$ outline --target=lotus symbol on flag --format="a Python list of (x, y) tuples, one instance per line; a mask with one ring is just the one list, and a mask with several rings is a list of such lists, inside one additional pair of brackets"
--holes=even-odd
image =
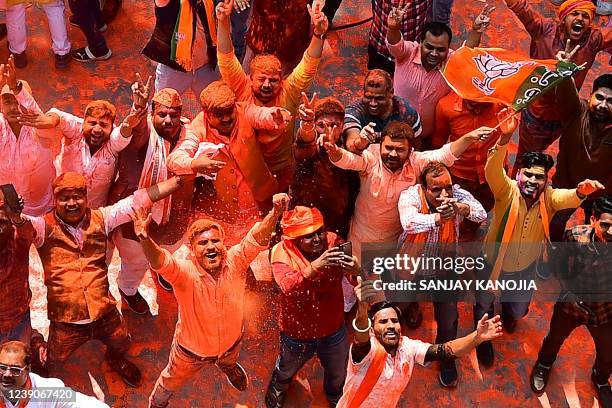
[(501, 78), (507, 78), (517, 74), (522, 66), (535, 64), (535, 61), (524, 61), (510, 62), (501, 60), (488, 53), (480, 54), (473, 58), (478, 68), (484, 75), (484, 81), (474, 76), (472, 79), (472, 83), (480, 90), (487, 95), (490, 95), (496, 90), (491, 87), (492, 82)]

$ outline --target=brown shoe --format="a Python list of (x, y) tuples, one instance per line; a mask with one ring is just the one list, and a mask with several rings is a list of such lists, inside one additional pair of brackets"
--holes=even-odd
[(125, 383), (130, 386), (136, 388), (140, 386), (142, 382), (141, 372), (136, 365), (129, 361), (122, 355), (107, 348), (107, 350), (105, 358), (110, 367), (120, 375)]
[(120, 288), (119, 290), (122, 300), (122, 304), (127, 306), (131, 311), (137, 314), (142, 315), (149, 313), (150, 311), (148, 303), (146, 301), (138, 291), (133, 295), (129, 296), (124, 293)]
[(245, 391), (248, 386), (248, 378), (246, 372), (240, 364), (236, 363), (234, 366), (229, 368), (225, 367), (219, 367), (225, 374), (229, 382), (233, 387), (239, 391)]

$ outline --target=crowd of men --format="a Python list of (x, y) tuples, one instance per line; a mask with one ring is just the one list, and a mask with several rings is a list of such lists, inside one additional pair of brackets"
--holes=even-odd
[[(29, 389), (63, 386), (67, 358), (90, 339), (104, 342), (106, 363), (132, 388), (143, 385), (141, 370), (125, 356), (135, 341), (109, 289), (108, 265), (116, 248), (121, 261), (117, 283), (124, 312), (146, 315), (150, 306), (138, 290), (148, 270), (176, 299), (179, 313), (167, 363), (149, 394), (148, 407), (164, 407), (199, 372), (216, 366), (237, 391), (247, 390), (249, 373), (239, 364), (248, 276), (267, 264), (275, 283), (279, 312), (279, 354), (263, 394), (267, 408), (289, 406), (285, 395), (296, 373), (316, 354), (324, 371), (323, 388), (331, 407), (396, 407), (416, 365), (438, 361), (440, 386), (455, 387), (459, 379), (455, 360), (475, 350), (479, 364), (486, 369), (495, 363), (494, 339), (518, 330), (518, 321), (529, 313), (532, 291), (518, 299), (511, 294), (476, 291), (473, 309), (474, 332), (459, 338), (457, 301), (433, 301), (437, 333), (434, 345), (401, 334), (420, 326), (424, 318), (418, 302), (391, 303), (373, 284), (361, 250), (373, 243), (390, 243), (415, 256), (415, 247), (434, 255), (438, 245), (484, 242), (485, 267), (474, 271), (479, 279), (530, 281), (549, 279), (556, 243), (567, 242), (577, 248), (565, 269), (586, 288), (610, 288), (612, 211), (612, 74), (604, 73), (591, 84), (583, 83), (598, 53), (612, 48), (612, 30), (594, 25), (596, 5), (589, 0), (567, 0), (558, 6), (556, 19), (542, 18), (526, 0), (505, 0), (531, 37), (530, 58), (574, 62), (585, 67), (517, 114), (500, 103), (466, 100), (452, 90), (440, 69), (454, 52), (450, 47), (453, 33), (447, 24), (452, 1), (430, 3), (428, 19), (412, 19), (423, 4), (407, 1), (372, 1), (375, 12), (369, 47), (369, 67), (361, 94), (346, 106), (333, 95), (308, 94), (321, 62), (326, 33), (339, 3), (316, 0), (302, 8), (312, 27), (296, 61), (266, 53), (247, 56), (241, 64), (245, 46), (234, 19), (250, 5), (243, 0), (155, 0), (155, 30), (142, 53), (158, 63), (155, 78), (134, 77), (131, 107), (119, 115), (112, 101), (92, 100), (82, 113), (41, 109), (28, 82), (18, 74), (26, 55), (8, 44), (13, 55), (0, 68), (0, 396), (4, 407), (36, 406)], [(612, 351), (612, 298), (585, 298), (573, 289), (563, 288), (529, 378), (532, 391), (542, 394), (562, 344), (575, 328), (585, 324), (596, 345), (591, 379), (601, 407), (612, 408)], [(31, 326), (29, 285), (30, 247), (34, 245), (42, 263), (50, 326), (47, 340)], [(107, 25), (83, 9), (75, 15), (90, 44), (75, 55), (83, 61), (109, 58), (111, 53), (100, 34)], [(477, 48), (496, 8), (486, 5), (474, 21), (464, 46)], [(191, 87), (199, 97), (201, 111), (193, 118), (186, 117), (182, 95)], [(106, 406), (103, 402), (79, 393), (72, 405), (50, 400), (47, 406)], [(270, 45), (252, 29), (246, 37), (251, 51)], [(519, 136), (518, 158), (510, 164), (508, 147), (515, 130)], [(53, 37), (57, 65), (65, 66), (64, 50)], [(568, 223), (580, 206), (585, 218), (572, 227)], [(544, 150), (559, 140), (557, 162)], [(587, 101), (577, 95), (583, 84), (592, 90)], [(186, 258), (174, 253), (184, 243), (190, 251)], [(432, 271), (421, 270), (419, 279), (432, 279)], [(494, 305), (501, 298), (501, 315), (495, 316)]]

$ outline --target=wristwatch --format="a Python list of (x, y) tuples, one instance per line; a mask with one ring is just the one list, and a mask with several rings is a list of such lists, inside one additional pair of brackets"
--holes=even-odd
[(313, 31), (313, 36), (322, 40), (323, 40), (326, 38), (326, 34), (328, 33), (324, 33), (320, 35), (319, 35), (314, 32)]

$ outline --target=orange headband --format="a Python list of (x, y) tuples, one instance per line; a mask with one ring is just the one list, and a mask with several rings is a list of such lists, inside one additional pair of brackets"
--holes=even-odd
[(596, 7), (590, 0), (567, 0), (559, 6), (558, 13), (559, 20), (562, 21), (573, 11), (578, 10), (586, 12), (590, 15), (592, 21)]
[(310, 234), (318, 230), (324, 226), (324, 221), (321, 212), (316, 208), (312, 208), (301, 206), (297, 206), (292, 210), (284, 212), (281, 222), (281, 226), (283, 230), (283, 235), (288, 238), (293, 239)]

